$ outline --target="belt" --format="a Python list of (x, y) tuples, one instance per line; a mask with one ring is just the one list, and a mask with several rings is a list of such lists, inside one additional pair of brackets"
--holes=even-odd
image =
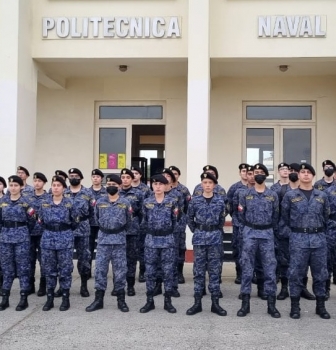
[(329, 219), (332, 220), (336, 221), (336, 214), (333, 214), (329, 216)]
[(291, 231), (297, 233), (304, 233), (313, 234), (318, 233), (325, 232), (325, 228), (324, 227), (308, 228), (295, 227), (291, 227)]
[(155, 231), (151, 231), (147, 233), (154, 236), (165, 236), (169, 235), (173, 233), (171, 230), (157, 230)]
[(3, 227), (6, 228), (15, 228), (27, 226), (27, 223), (25, 222), (8, 221), (3, 221)]
[(122, 227), (118, 229), (106, 229), (108, 228), (99, 227), (99, 230), (104, 233), (107, 234), (117, 234), (122, 232), (125, 231), (125, 226)]
[(209, 231), (207, 232), (213, 231), (220, 230), (219, 227), (219, 225), (208, 225), (196, 224), (196, 228), (203, 231)]
[(265, 230), (273, 228), (273, 224), (261, 225), (257, 225), (247, 222), (245, 222), (245, 226), (247, 226), (253, 229), (260, 230)]
[(60, 223), (58, 224), (46, 224), (44, 225), (44, 229), (52, 232), (57, 232), (71, 230), (72, 228), (73, 227), (69, 224)]

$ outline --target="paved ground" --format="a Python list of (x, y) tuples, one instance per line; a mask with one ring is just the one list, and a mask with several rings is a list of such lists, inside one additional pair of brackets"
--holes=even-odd
[[(185, 276), (188, 282), (180, 287), (181, 297), (172, 301), (178, 312), (172, 315), (163, 310), (163, 296), (155, 297), (156, 309), (148, 314), (140, 314), (139, 310), (145, 302), (145, 284), (136, 284), (137, 295), (126, 300), (130, 308), (130, 313), (121, 313), (116, 306), (116, 298), (108, 294), (105, 298), (105, 309), (92, 313), (85, 312), (85, 307), (93, 301), (93, 278), (88, 282), (92, 296), (88, 298), (80, 298), (79, 293), (80, 280), (76, 272), (74, 276), (74, 281), (71, 293), (71, 309), (66, 312), (59, 312), (60, 299), (56, 299), (55, 308), (48, 312), (43, 312), (42, 307), (45, 301), (45, 297), (30, 296), (28, 309), (22, 312), (16, 312), (15, 307), (19, 299), (18, 280), (15, 281), (10, 301), (10, 308), (0, 313), (0, 350), (29, 349), (82, 349), (154, 349), (158, 350), (201, 349), (282, 349), (334, 349), (336, 342), (336, 285), (332, 286), (332, 297), (327, 303), (327, 307), (332, 316), (332, 320), (322, 320), (314, 313), (315, 302), (303, 300), (301, 304), (302, 316), (300, 320), (289, 319), (289, 300), (278, 302), (278, 308), (282, 314), (282, 319), (272, 319), (266, 312), (266, 303), (257, 298), (255, 288), (251, 300), (251, 314), (244, 318), (235, 317), (241, 303), (237, 298), (239, 287), (233, 283), (234, 275), (234, 264), (227, 263), (224, 270), (224, 283), (222, 287), (224, 297), (220, 303), (228, 312), (228, 316), (220, 317), (210, 312), (211, 299), (209, 295), (203, 298), (203, 312), (194, 316), (186, 316), (185, 311), (193, 303), (192, 264), (187, 264)], [(110, 293), (111, 282), (108, 288)]]

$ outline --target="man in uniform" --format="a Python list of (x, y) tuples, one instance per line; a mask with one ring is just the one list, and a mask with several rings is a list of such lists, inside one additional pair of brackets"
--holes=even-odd
[(283, 163), (278, 164), (278, 172), (279, 178), (278, 182), (273, 185), (269, 188), (277, 193), (278, 193), (279, 189), (284, 185), (288, 185), (289, 181), (289, 166), (287, 163), (281, 162)]
[(326, 160), (322, 162), (322, 167), (325, 175), (324, 175), (322, 179), (319, 180), (314, 183), (314, 188), (323, 191), (335, 183), (334, 177), (334, 173), (336, 169), (335, 163), (330, 160)]
[(303, 280), (307, 273), (308, 265), (310, 267), (313, 279), (313, 291), (316, 296), (316, 312), (322, 319), (329, 319), (330, 315), (325, 308), (325, 304), (326, 282), (328, 277), (327, 266), (327, 244), (326, 237), (327, 227), (330, 211), (329, 201), (327, 195), (323, 192), (313, 188), (312, 182), (315, 175), (315, 169), (309, 164), (304, 163), (300, 165), (299, 179), (300, 181), (300, 187), (287, 192), (282, 200), (281, 209), (281, 218), (284, 223), (284, 230), (278, 234), (289, 235), (290, 264), (288, 273), (291, 302), (291, 306), (290, 317), (294, 319), (300, 319), (300, 296), (303, 286)]
[(20, 177), (22, 179), (24, 186), (23, 184), (22, 192), (26, 194), (27, 193), (31, 194), (35, 191), (34, 190), (33, 186), (27, 184), (27, 180), (30, 175), (29, 170), (22, 166), (18, 166), (17, 169), (17, 173), (16, 175)]

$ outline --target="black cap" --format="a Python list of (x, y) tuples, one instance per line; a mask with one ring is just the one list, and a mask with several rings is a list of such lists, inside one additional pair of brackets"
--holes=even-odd
[(7, 184), (4, 178), (2, 177), (0, 177), (0, 182), (3, 184), (4, 188), (7, 188)]
[(121, 170), (120, 176), (123, 175), (127, 174), (127, 175), (131, 176), (132, 179), (134, 179), (134, 175), (132, 171), (130, 169), (124, 168)]
[(175, 166), (171, 166), (168, 168), (172, 171), (176, 171), (180, 176), (181, 174), (181, 172), (179, 168)]
[(252, 165), (248, 165), (247, 170), (247, 172), (254, 171), (254, 166)]
[(110, 174), (106, 176), (106, 182), (114, 182), (120, 185), (122, 184), (122, 181), (119, 175), (115, 174)]
[(79, 175), (82, 180), (84, 178), (82, 172), (77, 168), (72, 168), (70, 169), (69, 169), (68, 173), (71, 174), (75, 174)]
[(142, 177), (143, 173), (140, 167), (136, 166), (131, 166), (131, 171), (137, 171)]
[(61, 170), (56, 170), (55, 173), (56, 176), (63, 176), (66, 180), (68, 177), (67, 173)]
[(158, 182), (156, 183), (168, 184), (168, 181), (166, 177), (165, 177), (161, 174), (157, 174), (153, 176), (152, 175), (151, 180), (154, 183)]
[(97, 169), (93, 169), (91, 173), (91, 175), (97, 175), (101, 177), (102, 178), (104, 178), (104, 174), (101, 170)]
[(24, 167), (22, 166), (18, 166), (17, 169), (17, 171), (22, 170), (20, 171), (24, 171), (27, 176), (30, 176), (30, 174), (28, 170)]
[(46, 177), (43, 173), (39, 172), (35, 172), (33, 176), (34, 179), (39, 179), (45, 183), (49, 181), (47, 179)]
[(287, 167), (289, 170), (290, 165), (289, 167), (289, 164), (282, 162), (283, 163), (279, 163), (278, 166), (278, 170), (282, 167)]
[(249, 164), (245, 163), (241, 163), (239, 166), (239, 170), (246, 169), (248, 168)]
[(65, 180), (64, 181), (63, 177), (56, 175), (55, 176), (54, 175), (52, 179), (52, 183), (54, 182), (58, 182), (62, 184), (63, 188), (67, 188), (67, 186)]
[(336, 168), (335, 163), (330, 160), (326, 160), (322, 162), (322, 167), (324, 168), (325, 165), (329, 165), (333, 167), (335, 170)]
[[(18, 176), (17, 175), (13, 175), (8, 178), (9, 183), (17, 183), (21, 186), (24, 186), (23, 180)], [(19, 169), (22, 170), (24, 169)]]
[(254, 165), (254, 170), (263, 170), (266, 176), (269, 176), (269, 172), (267, 168), (264, 164), (260, 163), (258, 163)]
[(203, 167), (203, 171), (206, 172), (209, 170), (211, 170), (215, 172), (217, 180), (219, 176), (218, 171), (216, 167), (211, 165), (207, 165)]
[(301, 171), (300, 170), (300, 164), (296, 163), (291, 163), (289, 166), (289, 170), (293, 170), (297, 172)]
[(176, 182), (176, 178), (173, 172), (169, 168), (165, 168), (162, 170), (162, 174), (167, 174), (171, 176), (172, 180), (172, 182)]
[(202, 173), (200, 177), (201, 177), (201, 181), (205, 179), (209, 179), (213, 181), (215, 184), (219, 184), (218, 183), (217, 179), (213, 174), (205, 172), (203, 173)]
[(315, 170), (310, 164), (306, 163), (302, 163), (301, 165), (300, 163), (300, 170), (304, 169), (309, 170), (312, 174), (314, 177), (316, 173)]

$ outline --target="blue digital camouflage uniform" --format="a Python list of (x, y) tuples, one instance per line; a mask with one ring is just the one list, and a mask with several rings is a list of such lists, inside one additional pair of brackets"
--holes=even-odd
[[(313, 279), (313, 292), (318, 297), (324, 297), (326, 282), (328, 276), (327, 269), (327, 244), (326, 239), (327, 225), (330, 212), (329, 202), (326, 194), (318, 190), (314, 189), (309, 200), (300, 189), (294, 189), (286, 193), (281, 204), (281, 217), (284, 224), (284, 228), (289, 234), (290, 264), (288, 273), (290, 292), (290, 297), (299, 297), (303, 288), (303, 278), (305, 277), (309, 265), (310, 267)], [(305, 230), (307, 232), (295, 232), (295, 231)]]
[(139, 191), (131, 187), (128, 190), (122, 189), (118, 192), (120, 196), (127, 199), (131, 206), (132, 213), (132, 223), (127, 232), (126, 243), (127, 267), (127, 280), (130, 281), (132, 280), (131, 284), (134, 284), (132, 279), (135, 279), (136, 270), (136, 266), (138, 258), (138, 243), (140, 231), (140, 223), (142, 218), (141, 207), (142, 209), (143, 198)]
[(268, 296), (275, 296), (276, 292), (276, 262), (274, 246), (274, 231), (277, 227), (279, 216), (279, 204), (277, 194), (273, 191), (266, 188), (263, 193), (257, 193), (254, 187), (239, 193), (239, 200), (238, 213), (240, 222), (242, 222), (244, 226), (242, 234), (243, 238), (241, 261), (242, 272), (241, 289), (241, 294), (251, 294), (251, 286), (257, 253), (258, 251), (263, 269), (264, 281), (264, 293)]
[(163, 274), (163, 279), (165, 291), (168, 296), (171, 294), (173, 287), (173, 277), (175, 266), (174, 264), (176, 255), (175, 250), (175, 230), (177, 225), (177, 221), (179, 213), (178, 208), (178, 203), (170, 196), (166, 195), (161, 203), (156, 202), (155, 194), (144, 200), (142, 212), (143, 216), (141, 227), (146, 233), (145, 246), (145, 259), (146, 273), (145, 271), (146, 281), (147, 295), (153, 295), (157, 277), (157, 269), (160, 264)]
[(47, 290), (54, 290), (57, 283), (57, 277), (59, 277), (60, 287), (64, 290), (69, 290), (71, 286), (73, 266), (73, 258), (74, 237), (73, 230), (79, 224), (79, 215), (75, 208), (71, 199), (64, 197), (60, 204), (55, 204), (51, 195), (42, 201), (38, 212), (39, 218), (39, 222), (43, 227), (43, 232), (41, 240), (41, 258), (44, 271), (47, 281)]
[(202, 297), (205, 286), (205, 274), (207, 269), (209, 276), (209, 290), (212, 296), (219, 297), (220, 293), (220, 286), (222, 246), (222, 236), (223, 226), (225, 222), (225, 215), (226, 205), (221, 195), (214, 194), (210, 202), (207, 202), (203, 195), (193, 197), (189, 203), (188, 214), (188, 225), (193, 234), (192, 242), (194, 253), (194, 266), (193, 270), (194, 278), (194, 291), (195, 297)]
[(91, 268), (90, 263), (91, 260), (89, 247), (90, 227), (89, 220), (94, 214), (95, 199), (91, 195), (90, 190), (82, 186), (79, 192), (73, 193), (68, 187), (64, 192), (64, 196), (73, 200), (73, 204), (80, 216), (80, 222), (78, 228), (74, 232), (74, 247), (76, 250), (78, 262), (77, 265), (78, 271), (81, 276), (89, 276)]
[(111, 202), (107, 196), (98, 200), (96, 204), (95, 211), (96, 221), (100, 227), (98, 235), (96, 260), (95, 275), (95, 289), (100, 290), (106, 290), (107, 286), (107, 278), (110, 260), (112, 264), (114, 283), (114, 288), (117, 293), (125, 289), (127, 268), (126, 247), (126, 233), (130, 228), (132, 224), (132, 209), (128, 200), (121, 197), (115, 202)]
[(3, 274), (3, 290), (11, 290), (12, 284), (16, 273), (19, 278), (21, 291), (27, 292), (29, 288), (30, 262), (29, 254), (30, 244), (30, 233), (35, 224), (35, 213), (30, 200), (28, 196), (21, 196), (17, 201), (11, 201), (10, 194), (2, 198), (0, 206), (0, 214), (1, 230), (0, 241), (1, 263)]
[[(33, 186), (27, 184), (21, 191), (21, 194), (32, 195), (34, 194), (34, 190), (35, 191)], [(9, 192), (8, 193), (9, 195)]]
[(320, 190), (320, 191), (324, 191), (330, 187), (331, 186), (335, 184), (336, 184), (336, 182), (334, 181), (330, 183), (329, 183), (324, 180), (324, 178), (323, 178), (319, 180), (314, 183), (314, 188)]

